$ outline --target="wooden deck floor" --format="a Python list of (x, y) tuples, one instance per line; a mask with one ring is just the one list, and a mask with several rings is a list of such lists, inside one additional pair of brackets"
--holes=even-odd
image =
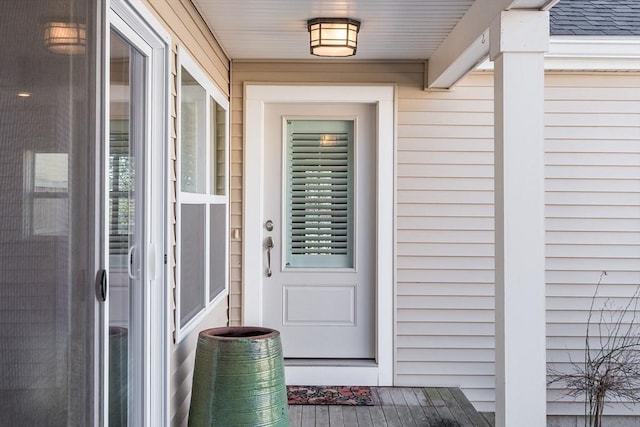
[(290, 417), (290, 426), (295, 427), (434, 427), (494, 427), (492, 414), (479, 414), (458, 388), (401, 388), (379, 387), (373, 389), (374, 406), (334, 406), (312, 405), (289, 405)]

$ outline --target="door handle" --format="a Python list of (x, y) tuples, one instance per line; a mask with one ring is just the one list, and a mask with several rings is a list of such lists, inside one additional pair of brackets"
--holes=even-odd
[(101, 302), (105, 302), (107, 298), (107, 285), (108, 287), (107, 278), (107, 274), (106, 270), (102, 269), (97, 272), (95, 283), (95, 291), (97, 300)]
[(129, 249), (127, 257), (127, 270), (129, 278), (135, 280), (137, 279), (136, 275), (137, 269), (136, 263), (137, 259), (136, 258), (137, 254), (136, 249), (136, 245), (132, 245)]
[(266, 238), (265, 243), (267, 262), (266, 276), (269, 277), (273, 276), (272, 275), (271, 264), (271, 250), (274, 246), (274, 242), (272, 237), (270, 236)]

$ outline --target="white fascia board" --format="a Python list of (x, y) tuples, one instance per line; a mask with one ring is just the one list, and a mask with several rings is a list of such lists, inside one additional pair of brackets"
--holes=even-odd
[(549, 52), (545, 55), (545, 70), (583, 70), (606, 71), (640, 71), (640, 37), (581, 37), (576, 36), (572, 37), (555, 37), (551, 39)]
[(443, 42), (429, 59), (426, 65), (425, 80), (425, 90), (448, 89), (487, 58), (489, 54), (489, 27), (502, 11), (512, 9), (531, 9), (535, 10), (544, 9), (548, 5), (553, 4), (555, 0), (476, 0)]
[[(545, 70), (550, 71), (640, 71), (640, 37), (604, 37), (582, 36), (555, 36), (550, 39), (549, 51), (545, 55)], [(487, 59), (475, 69), (478, 71), (493, 71), (493, 63)]]

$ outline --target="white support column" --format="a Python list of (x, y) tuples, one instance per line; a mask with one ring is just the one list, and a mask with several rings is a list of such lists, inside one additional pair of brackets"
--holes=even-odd
[(546, 380), (545, 293), (544, 161), (544, 52), (548, 50), (549, 30), (549, 12), (514, 10), (502, 12), (492, 25), (490, 53), (495, 65), (495, 223), (496, 325), (496, 427), (546, 427)]

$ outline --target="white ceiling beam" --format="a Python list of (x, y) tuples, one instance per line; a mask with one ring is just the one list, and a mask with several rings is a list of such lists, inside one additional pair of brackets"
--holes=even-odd
[(516, 8), (537, 9), (545, 9), (555, 4), (558, 0), (476, 0), (438, 48), (426, 63), (425, 78), (425, 90), (450, 89), (458, 81), (488, 57), (489, 51), (489, 35), (488, 30), (491, 24), (499, 15), (502, 11)]
[(495, 18), (504, 10), (508, 9), (514, 4), (516, 0), (476, 0), (427, 62), (425, 89), (449, 89), (472, 68), (489, 55), (489, 45), (488, 28)]

